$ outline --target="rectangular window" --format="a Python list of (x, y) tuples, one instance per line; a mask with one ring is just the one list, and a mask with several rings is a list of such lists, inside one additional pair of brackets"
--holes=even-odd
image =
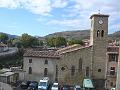
[(72, 66), (71, 69), (71, 76), (74, 76), (75, 74), (75, 66)]
[(32, 63), (32, 59), (29, 59), (29, 63)]
[(110, 75), (115, 75), (115, 67), (111, 67), (110, 70)]
[(48, 74), (48, 69), (46, 67), (44, 70), (44, 76), (46, 77)]
[(79, 62), (79, 72), (82, 71), (82, 59), (80, 57)]
[(113, 86), (113, 82), (110, 82), (110, 86)]
[(109, 54), (109, 61), (117, 61), (115, 62), (119, 61), (116, 59), (118, 59), (118, 55), (116, 54)]
[(29, 67), (29, 74), (32, 74), (32, 67)]
[(48, 64), (48, 60), (46, 58), (45, 63), (46, 64)]
[(89, 77), (89, 67), (86, 67), (86, 77)]
[(58, 79), (58, 66), (56, 64), (56, 76), (55, 80), (57, 83)]

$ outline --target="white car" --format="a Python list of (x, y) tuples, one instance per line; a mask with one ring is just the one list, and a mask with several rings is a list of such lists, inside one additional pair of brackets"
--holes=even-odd
[(81, 90), (81, 87), (78, 85), (77, 84), (74, 88), (74, 90)]
[(59, 86), (58, 83), (53, 83), (51, 90), (59, 90)]
[(111, 88), (111, 90), (117, 90), (115, 88)]

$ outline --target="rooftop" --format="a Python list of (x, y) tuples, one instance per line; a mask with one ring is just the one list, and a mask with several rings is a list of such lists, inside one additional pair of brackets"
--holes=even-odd
[(35, 57), (48, 58), (60, 58), (59, 54), (58, 54), (54, 51), (37, 51), (29, 50), (25, 52), (24, 57)]
[(0, 74), (0, 76), (10, 76), (16, 73), (12, 72), (6, 72), (2, 74)]

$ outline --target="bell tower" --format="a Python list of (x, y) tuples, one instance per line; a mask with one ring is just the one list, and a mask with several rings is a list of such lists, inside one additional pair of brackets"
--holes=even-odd
[(100, 14), (100, 13), (98, 14), (94, 14), (90, 17), (91, 21), (91, 25), (90, 36), (90, 43), (92, 46), (92, 50), (93, 48), (92, 53), (92, 75), (91, 75), (93, 79), (105, 79), (106, 77), (106, 58), (107, 46), (107, 42), (108, 38), (107, 40), (108, 34), (108, 19), (109, 15)]

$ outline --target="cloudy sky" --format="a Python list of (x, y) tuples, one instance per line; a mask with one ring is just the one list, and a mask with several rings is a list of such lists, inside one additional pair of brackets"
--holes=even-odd
[(11, 34), (20, 35), (24, 33), (29, 33), (27, 34), (34, 35), (43, 36), (51, 33), (56, 32), (71, 30), (79, 30), (90, 29), (90, 20), (89, 18), (91, 14), (98, 13), (99, 9), (102, 14), (108, 14), (110, 15), (109, 20), (109, 33), (112, 33), (119, 30), (120, 28), (120, 5), (119, 0), (0, 0), (0, 32), (3, 32)]

